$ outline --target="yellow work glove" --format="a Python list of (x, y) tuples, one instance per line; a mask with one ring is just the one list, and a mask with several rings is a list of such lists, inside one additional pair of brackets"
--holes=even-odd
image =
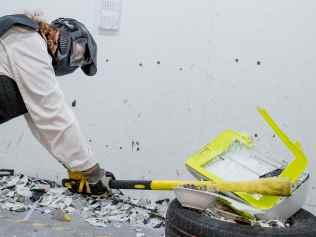
[(64, 187), (68, 188), (70, 191), (78, 193), (94, 195), (111, 195), (110, 181), (115, 179), (114, 175), (110, 172), (104, 170), (97, 165), (88, 171), (74, 171), (68, 170), (69, 179), (63, 179), (62, 183)]

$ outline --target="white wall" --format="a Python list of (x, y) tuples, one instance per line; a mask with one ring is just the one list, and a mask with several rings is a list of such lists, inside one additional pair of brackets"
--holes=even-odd
[[(99, 72), (95, 78), (87, 78), (79, 71), (60, 80), (68, 101), (77, 100), (76, 112), (83, 128), (91, 142), (97, 158), (103, 166), (113, 171), (121, 178), (182, 178), (189, 177), (183, 165), (187, 156), (195, 151), (224, 129), (230, 128), (259, 134), (259, 145), (269, 154), (279, 158), (288, 156), (287, 152), (277, 140), (272, 138), (272, 131), (264, 124), (255, 109), (259, 105), (266, 107), (273, 117), (290, 136), (301, 141), (310, 160), (312, 172), (316, 164), (315, 160), (314, 123), (316, 118), (315, 109), (315, 89), (316, 55), (315, 51), (316, 29), (315, 1), (309, 0), (302, 1), (294, 0), (273, 1), (245, 0), (238, 1), (228, 0), (215, 1), (205, 0), (194, 1), (182, 0), (142, 0), (124, 1), (121, 31), (116, 35), (98, 35), (95, 26), (95, 9), (93, 1), (73, 0), (63, 1), (18, 0), (1, 3), (0, 15), (9, 14), (16, 10), (41, 8), (49, 20), (62, 16), (75, 17), (85, 22), (96, 35), (99, 48)], [(37, 143), (31, 135), (22, 119), (17, 119), (0, 127), (0, 155), (1, 167), (6, 168), (12, 167), (27, 174), (53, 177), (65, 175), (63, 170)], [(313, 209), (315, 193), (312, 189), (308, 204), (309, 209)], [(140, 151), (132, 151), (132, 141), (139, 141)], [(162, 64), (155, 64), (158, 59)]]

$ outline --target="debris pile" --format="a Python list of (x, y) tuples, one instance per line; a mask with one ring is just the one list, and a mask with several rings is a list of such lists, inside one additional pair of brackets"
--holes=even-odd
[(265, 220), (253, 219), (249, 219), (234, 210), (228, 206), (224, 204), (219, 201), (214, 206), (214, 207), (206, 209), (203, 213), (208, 216), (215, 219), (223, 221), (232, 223), (236, 223), (245, 225), (258, 226), (265, 228), (286, 228), (290, 227), (290, 220), (287, 220), (283, 222), (280, 220)]
[(69, 215), (78, 216), (84, 219), (93, 226), (104, 227), (111, 224), (118, 228), (122, 224), (128, 224), (136, 227), (162, 228), (165, 223), (165, 214), (169, 203), (169, 199), (160, 200), (155, 202), (147, 199), (137, 199), (129, 197), (118, 191), (110, 198), (96, 198), (72, 193), (55, 182), (36, 178), (29, 177), (22, 175), (0, 177), (0, 209), (18, 212), (28, 212), (24, 219), (28, 219), (35, 210), (43, 214), (50, 215), (54, 218), (59, 220), (70, 221)]

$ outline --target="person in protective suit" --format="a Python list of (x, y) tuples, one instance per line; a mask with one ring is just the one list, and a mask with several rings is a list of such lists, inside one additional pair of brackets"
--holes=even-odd
[(69, 173), (74, 172), (83, 176), (89, 187), (85, 192), (96, 194), (110, 193), (109, 181), (114, 178), (113, 174), (102, 169), (95, 160), (87, 142), (81, 130), (75, 115), (66, 101), (55, 76), (67, 75), (80, 67), (86, 75), (91, 76), (95, 75), (97, 71), (97, 45), (87, 28), (79, 21), (69, 18), (60, 18), (49, 23), (20, 14), (0, 17), (0, 124), (8, 121), (23, 114), (31, 131), (36, 138), (47, 150), (50, 154), (66, 167)]

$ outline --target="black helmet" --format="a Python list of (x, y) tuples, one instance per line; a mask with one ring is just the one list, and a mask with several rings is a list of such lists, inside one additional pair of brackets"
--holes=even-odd
[(95, 41), (92, 36), (84, 25), (78, 21), (74, 19), (70, 18), (58, 18), (50, 24), (55, 27), (60, 31), (59, 46), (56, 53), (56, 56), (53, 61), (53, 65), (55, 72), (57, 76), (64, 75), (70, 73), (74, 71), (79, 67), (83, 70), (86, 75), (91, 76), (95, 75), (97, 71), (97, 45)]

